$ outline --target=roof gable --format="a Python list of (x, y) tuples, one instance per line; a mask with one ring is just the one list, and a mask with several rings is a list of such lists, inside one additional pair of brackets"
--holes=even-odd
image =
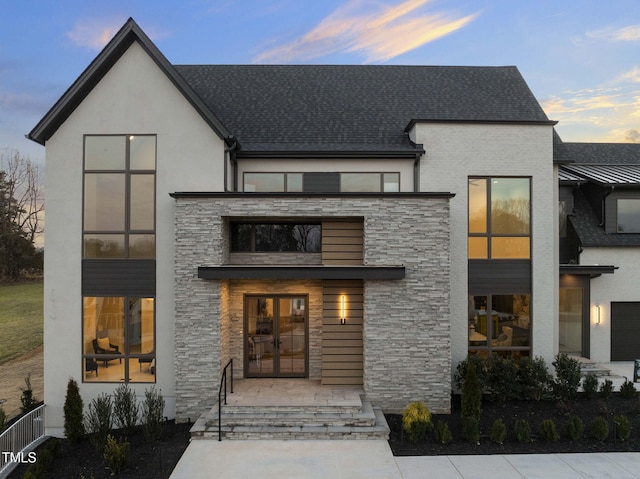
[(158, 49), (131, 17), (120, 30), (47, 113), (26, 137), (43, 145), (67, 119), (134, 42), (138, 42), (141, 46), (157, 65), (215, 132), (222, 139), (228, 140), (231, 136), (228, 130), (216, 116), (198, 97), (189, 85), (175, 70), (171, 64)]

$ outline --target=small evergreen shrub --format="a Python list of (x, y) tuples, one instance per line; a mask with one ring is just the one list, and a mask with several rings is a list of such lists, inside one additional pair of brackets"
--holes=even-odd
[(462, 434), (464, 438), (471, 442), (478, 443), (480, 438), (479, 427), (481, 408), (482, 393), (480, 387), (477, 376), (476, 368), (472, 367), (467, 367), (464, 383), (462, 389), (461, 404), (462, 426)]
[(150, 390), (145, 390), (145, 400), (142, 404), (141, 417), (144, 435), (148, 442), (154, 442), (160, 439), (162, 435), (164, 427), (164, 419), (163, 415), (165, 404), (162, 394), (152, 386)]
[(33, 410), (37, 407), (39, 402), (33, 394), (30, 379), (30, 372), (25, 379), (26, 388), (22, 389), (21, 402), (21, 412), (24, 414), (29, 412)]
[(113, 402), (113, 410), (115, 418), (115, 423), (116, 427), (122, 429), (124, 434), (128, 435), (132, 433), (138, 421), (139, 409), (136, 399), (135, 392), (126, 384), (122, 384), (114, 391)]
[(622, 398), (629, 399), (633, 399), (637, 397), (637, 391), (633, 382), (627, 380), (626, 376), (624, 381), (620, 388), (620, 394)]
[(410, 441), (415, 443), (424, 441), (428, 432), (432, 430), (431, 413), (424, 403), (420, 402), (413, 402), (408, 405), (403, 412), (402, 421), (404, 431), (406, 431), (409, 437)]
[(436, 426), (434, 434), (435, 440), (437, 443), (445, 445), (453, 441), (453, 436), (450, 430), (447, 422), (439, 420)]
[(602, 417), (596, 417), (590, 424), (590, 433), (593, 438), (599, 441), (603, 441), (607, 439), (609, 435), (609, 426), (606, 420)]
[(593, 373), (588, 373), (584, 378), (582, 382), (582, 387), (584, 395), (587, 399), (591, 399), (595, 396), (598, 389), (598, 380), (597, 376)]
[(539, 429), (539, 434), (542, 439), (547, 442), (554, 442), (558, 441), (560, 437), (556, 430), (555, 422), (551, 419), (546, 419), (541, 422)]
[(553, 385), (553, 387), (556, 398), (564, 400), (572, 400), (577, 397), (577, 393), (581, 380), (581, 366), (577, 360), (569, 357), (566, 353), (561, 353), (556, 356), (552, 364), (554, 366), (556, 375)]
[(553, 380), (552, 376), (549, 371), (545, 361), (542, 357), (533, 358), (526, 356), (520, 359), (518, 369), (517, 382), (524, 398), (531, 400), (539, 401), (545, 398), (549, 397)]
[(515, 422), (514, 427), (514, 433), (516, 438), (518, 442), (522, 443), (531, 442), (530, 429), (529, 422), (524, 419), (520, 419)]
[(472, 443), (479, 444), (480, 438), (480, 432), (479, 421), (476, 417), (467, 416), (462, 418), (462, 436), (467, 440)]
[(96, 448), (103, 450), (105, 444), (108, 436), (113, 428), (112, 407), (111, 397), (105, 393), (101, 393), (97, 398), (93, 399), (89, 405), (85, 420), (86, 420), (86, 430), (91, 434), (90, 439)]
[(64, 429), (65, 435), (69, 440), (72, 443), (78, 442), (85, 434), (85, 428), (83, 420), (83, 401), (79, 392), (78, 384), (74, 379), (70, 378), (68, 382), (64, 406)]
[(623, 442), (629, 438), (631, 433), (631, 423), (627, 416), (623, 415), (617, 415), (613, 417), (613, 421), (615, 425), (615, 435), (616, 439)]
[(486, 361), (486, 369), (485, 386), (491, 400), (503, 402), (520, 397), (519, 384), (517, 380), (518, 370), (512, 358), (505, 358), (496, 354), (492, 354)]
[(506, 426), (502, 420), (503, 419), (496, 419), (493, 423), (490, 429), (489, 436), (491, 441), (497, 444), (503, 445), (507, 435), (507, 430)]
[(37, 461), (28, 466), (23, 476), (23, 479), (43, 479), (47, 477), (46, 473), (58, 452), (60, 444), (59, 439), (53, 438), (47, 441), (44, 447), (40, 448), (37, 453)]
[(574, 415), (570, 417), (565, 425), (565, 436), (575, 441), (581, 439), (583, 435), (584, 431), (584, 425), (581, 419), (578, 416)]
[(604, 399), (610, 398), (612, 395), (614, 388), (613, 383), (610, 379), (605, 379), (603, 383), (600, 385), (599, 390), (600, 396)]
[(130, 447), (129, 442), (124, 440), (119, 441), (109, 434), (107, 437), (103, 455), (107, 463), (108, 467), (111, 471), (112, 475), (117, 475), (123, 470), (128, 458)]
[(462, 391), (463, 386), (469, 365), (473, 365), (476, 371), (476, 376), (480, 386), (480, 390), (484, 392), (485, 386), (485, 360), (482, 358), (474, 354), (469, 354), (467, 358), (458, 364), (454, 373), (453, 381), (457, 391)]

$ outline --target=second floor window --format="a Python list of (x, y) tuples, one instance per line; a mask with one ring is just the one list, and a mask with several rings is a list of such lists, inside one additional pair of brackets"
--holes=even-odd
[(617, 233), (640, 233), (640, 199), (617, 199)]
[(531, 207), (530, 178), (511, 178), (499, 177), (487, 178), (471, 178), (468, 181), (468, 259), (517, 259), (530, 258), (531, 231), (530, 227)]
[(103, 136), (85, 136), (84, 149), (83, 253), (83, 258), (155, 258), (155, 193), (156, 137), (152, 135), (117, 135)]

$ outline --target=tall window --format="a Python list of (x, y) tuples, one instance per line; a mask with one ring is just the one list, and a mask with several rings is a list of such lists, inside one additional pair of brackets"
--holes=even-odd
[(495, 177), (493, 178), (469, 178), (468, 229), (468, 259), (515, 259), (530, 258), (530, 218), (531, 214), (530, 201), (530, 178), (511, 178)]
[(155, 317), (154, 298), (132, 297), (83, 297), (83, 350), (84, 380), (92, 382), (155, 382)]
[(86, 136), (84, 147), (84, 167), (83, 258), (155, 258), (155, 191), (156, 139), (155, 135), (117, 135), (113, 136)]

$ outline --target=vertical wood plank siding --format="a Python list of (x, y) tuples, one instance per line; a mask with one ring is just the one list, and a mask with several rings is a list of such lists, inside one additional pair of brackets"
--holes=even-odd
[[(363, 385), (363, 337), (362, 333), (363, 321), (363, 284), (361, 280), (346, 281), (340, 280), (324, 280), (323, 285), (323, 321), (322, 344), (322, 385), (341, 386), (339, 385), (359, 386)], [(341, 295), (346, 295), (346, 324), (340, 324), (341, 308)]]
[(363, 223), (362, 219), (347, 221), (322, 221), (322, 264), (327, 265), (363, 265)]

